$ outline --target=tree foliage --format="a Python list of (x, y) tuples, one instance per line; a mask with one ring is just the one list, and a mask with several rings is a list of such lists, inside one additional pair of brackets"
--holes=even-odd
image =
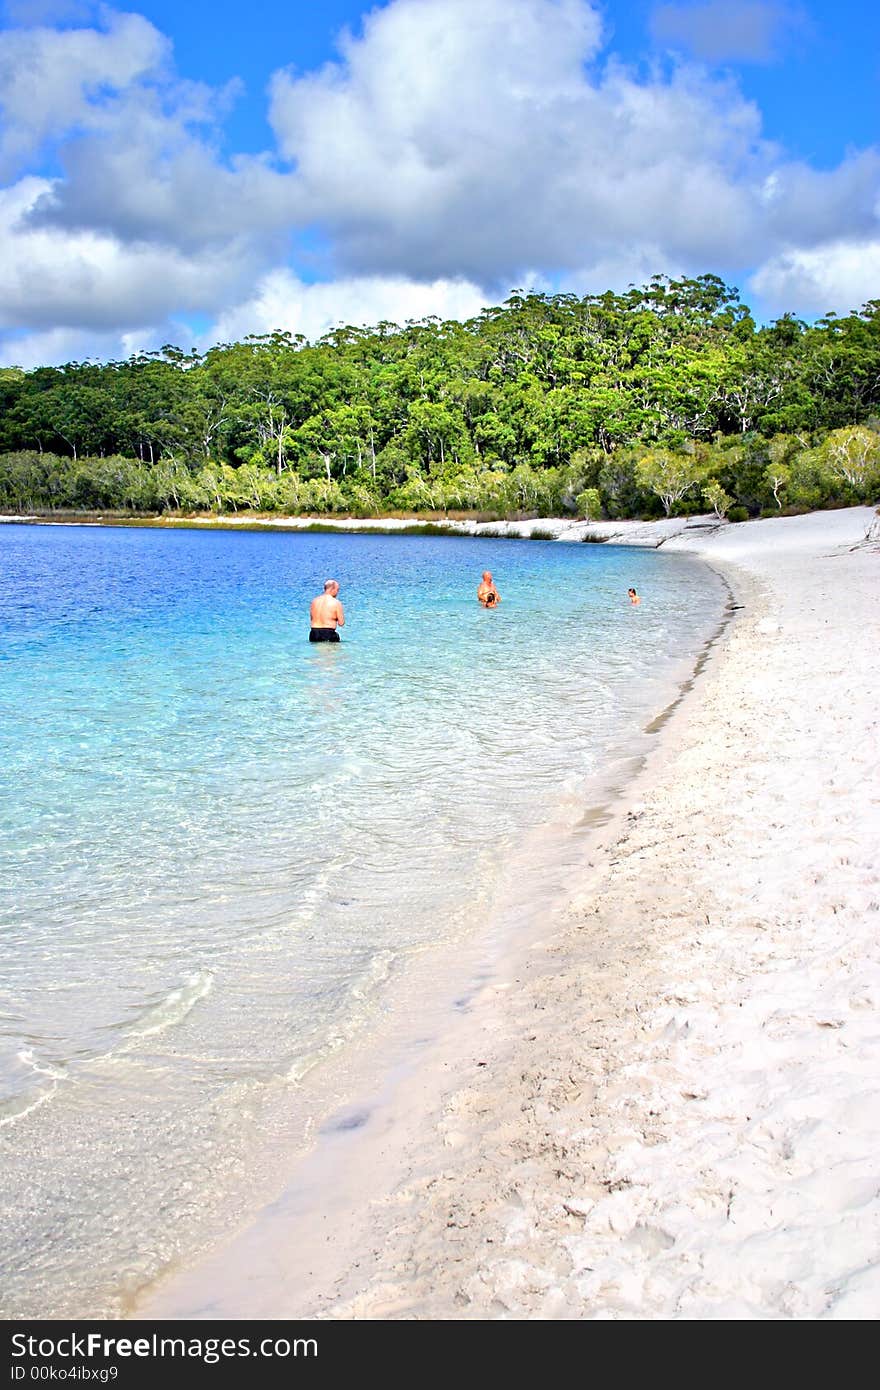
[(239, 511), (318, 513), (457, 510), (491, 514), (654, 515), (711, 506), (721, 515), (733, 506), (759, 512), (875, 499), (880, 488), (880, 300), (842, 319), (831, 315), (810, 326), (788, 315), (760, 328), (736, 292), (712, 274), (693, 279), (656, 277), (644, 287), (583, 297), (519, 293), (465, 323), (437, 319), (336, 330), (314, 343), (281, 331), (196, 353), (169, 346), (116, 363), (75, 362), (56, 368), (0, 369), (0, 506), (5, 510)]

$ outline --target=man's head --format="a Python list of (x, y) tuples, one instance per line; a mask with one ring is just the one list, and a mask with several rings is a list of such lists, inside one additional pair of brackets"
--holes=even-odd
[(324, 593), (335, 598), (339, 591), (340, 587), (338, 582), (332, 579), (329, 579), (324, 582)]
[(482, 577), (484, 582), (488, 584), (492, 584), (492, 574), (488, 571), (484, 571)]

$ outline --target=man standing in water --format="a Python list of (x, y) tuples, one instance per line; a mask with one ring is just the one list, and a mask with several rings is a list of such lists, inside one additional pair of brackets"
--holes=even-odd
[(323, 593), (314, 598), (310, 606), (310, 642), (340, 642), (340, 637), (337, 628), (345, 625), (345, 620), (343, 608), (337, 597), (340, 587), (337, 581), (330, 579), (325, 581)]
[(482, 576), (482, 580), (477, 590), (477, 594), (478, 600), (483, 607), (494, 607), (501, 601), (501, 597), (493, 581), (491, 572), (485, 571)]

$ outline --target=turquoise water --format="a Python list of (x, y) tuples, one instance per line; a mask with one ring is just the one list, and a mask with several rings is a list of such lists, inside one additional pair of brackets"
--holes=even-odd
[[(517, 845), (565, 799), (577, 807), (602, 764), (664, 707), (717, 623), (725, 599), (720, 580), (689, 558), (599, 546), (421, 537), (0, 526), (0, 1147), (5, 1179), (0, 1200), (4, 1315), (83, 1315), (112, 1310), (215, 1220), (206, 1190), (220, 1198), (247, 1183), (260, 1133), (293, 1087), (301, 1098), (326, 1057), (356, 1042), (412, 953), (477, 929)], [(331, 574), (340, 580), (348, 621), (339, 647), (308, 645), (307, 603)], [(504, 603), (488, 613), (474, 599), (484, 567), (492, 568)], [(631, 583), (645, 596), (638, 610), (625, 601)]]

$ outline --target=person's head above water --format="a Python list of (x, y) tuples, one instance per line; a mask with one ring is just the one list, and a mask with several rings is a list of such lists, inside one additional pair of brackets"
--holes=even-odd
[(488, 571), (484, 571), (482, 576), (483, 580), (487, 583), (492, 583), (492, 574)]
[(340, 587), (338, 582), (333, 579), (329, 579), (324, 582), (324, 592), (334, 596), (338, 592)]

